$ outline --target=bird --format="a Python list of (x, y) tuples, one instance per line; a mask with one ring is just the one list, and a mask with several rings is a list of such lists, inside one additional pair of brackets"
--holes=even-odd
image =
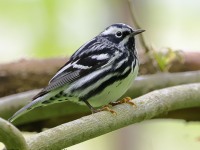
[[(49, 82), (47, 86), (42, 89), (36, 96), (34, 96), (31, 102), (16, 112), (9, 120), (11, 122), (26, 113), (36, 108), (66, 101), (71, 101), (76, 103), (83, 104), (87, 105), (92, 112), (95, 113), (103, 110), (107, 110), (111, 112), (115, 112), (107, 107), (108, 104), (114, 104), (127, 90), (130, 86), (134, 80), (138, 73), (139, 67), (139, 60), (137, 51), (135, 43), (135, 35), (140, 34), (146, 30), (140, 29), (134, 29), (130, 26), (126, 24), (122, 23), (116, 23), (109, 26), (103, 31), (95, 37), (81, 46), (57, 72)], [(130, 98), (126, 98), (123, 100), (130, 100)]]

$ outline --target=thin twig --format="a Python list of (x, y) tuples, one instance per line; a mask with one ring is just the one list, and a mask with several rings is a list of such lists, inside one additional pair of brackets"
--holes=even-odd
[[(133, 2), (130, 1), (132, 0), (127, 0), (127, 3), (129, 7), (130, 13), (131, 14), (133, 23), (136, 28), (141, 29), (142, 29), (137, 20), (136, 17), (134, 10), (133, 6), (134, 8)], [(139, 41), (145, 52), (146, 53), (150, 52), (149, 51), (149, 47), (145, 41), (144, 36), (145, 35), (141, 34), (139, 36)]]

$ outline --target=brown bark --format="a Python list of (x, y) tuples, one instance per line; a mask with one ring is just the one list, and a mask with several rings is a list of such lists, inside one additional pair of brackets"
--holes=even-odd
[(182, 57), (184, 62), (183, 63), (179, 63), (181, 62), (177, 60), (174, 60), (173, 64), (170, 70), (172, 72), (188, 71), (200, 70), (200, 52), (181, 52), (180, 54)]
[(48, 82), (49, 80), (61, 66), (65, 63), (67, 59), (65, 58), (50, 58), (52, 59), (36, 60), (26, 60), (24, 59), (19, 61), (6, 64), (1, 64), (0, 67), (0, 97), (17, 93), (30, 90), (44, 87)]

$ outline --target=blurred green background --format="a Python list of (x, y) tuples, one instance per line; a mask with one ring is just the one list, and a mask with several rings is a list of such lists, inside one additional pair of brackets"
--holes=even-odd
[[(6, 62), (16, 60), (23, 58), (39, 58), (62, 56), (66, 56), (70, 55), (85, 42), (95, 36), (111, 23), (122, 22), (132, 25), (131, 16), (127, 0), (63, 0), (0, 0), (0, 62)], [(145, 37), (146, 41), (150, 44), (152, 44), (159, 48), (162, 47), (170, 47), (174, 49), (191, 50), (199, 50), (200, 45), (199, 38), (200, 32), (199, 28), (200, 24), (200, 1), (196, 0), (133, 0), (134, 8), (133, 10), (142, 28), (146, 30)]]
[[(95, 36), (112, 23), (121, 22), (132, 25), (132, 20), (128, 1), (124, 0), (35, 0), (0, 0), (0, 63), (15, 61), (24, 58), (41, 58), (69, 56), (83, 44)], [(200, 31), (200, 0), (133, 0), (133, 10), (138, 21), (141, 27), (147, 31), (144, 33), (146, 42), (159, 48), (164, 47), (170, 47), (174, 49), (178, 49), (190, 51), (200, 51), (200, 45), (199, 39)], [(196, 122), (192, 122), (188, 123), (181, 120), (162, 120), (157, 119), (136, 124), (120, 130), (102, 136), (68, 148), (68, 150), (75, 150), (79, 149), (84, 150), (134, 150), (189, 150), (187, 149), (195, 150), (200, 149), (200, 123)]]

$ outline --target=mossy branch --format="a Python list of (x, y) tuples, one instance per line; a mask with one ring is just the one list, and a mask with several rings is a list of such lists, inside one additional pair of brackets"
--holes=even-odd
[(150, 119), (163, 113), (166, 113), (170, 111), (179, 109), (192, 107), (196, 107), (200, 106), (200, 83), (191, 84), (172, 87), (154, 91), (133, 100), (132, 100), (138, 107), (133, 107), (128, 104), (123, 104), (113, 107), (113, 109), (117, 114), (117, 116), (105, 111), (87, 116), (68, 123), (63, 124), (35, 135), (28, 139), (27, 138), (27, 143), (31, 150), (61, 149), (67, 147), (71, 146), (76, 144), (90, 139), (124, 127), (134, 123), (143, 121), (144, 120)]

